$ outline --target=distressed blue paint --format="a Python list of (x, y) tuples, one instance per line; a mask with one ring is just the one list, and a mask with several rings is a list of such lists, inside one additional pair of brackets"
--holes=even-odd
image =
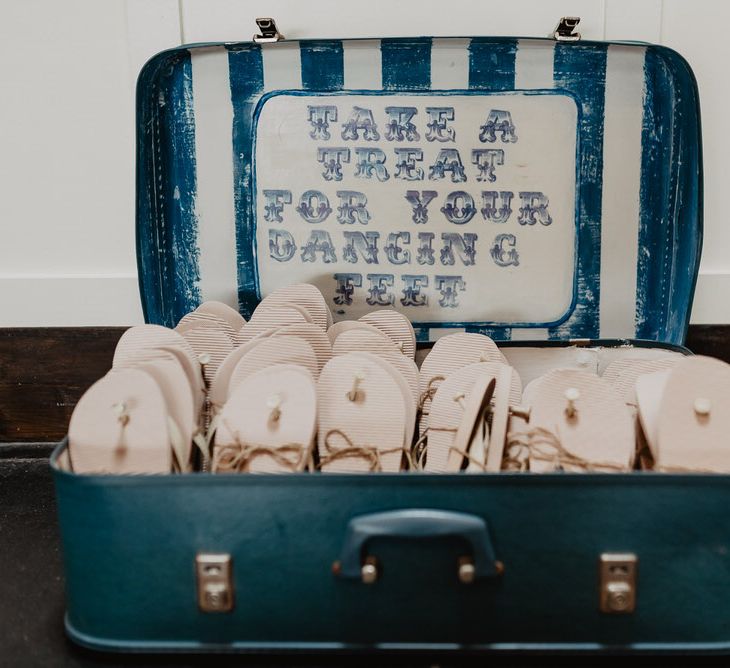
[(672, 109), (665, 102), (663, 91), (667, 91), (669, 72), (664, 61), (655, 52), (647, 51), (644, 70), (646, 84), (642, 128), (642, 155), (640, 201), (639, 255), (637, 269), (637, 306), (636, 331), (639, 338), (653, 339), (659, 336), (659, 329), (663, 326), (658, 317), (665, 309), (667, 288), (664, 267), (673, 257), (669, 254), (673, 240), (673, 230), (670, 224), (668, 203), (672, 200), (670, 171), (673, 145), (672, 136)]
[(195, 211), (196, 185), (195, 130), (193, 107), (192, 68), (189, 52), (181, 62), (182, 72), (174, 78), (166, 102), (172, 109), (169, 130), (172, 150), (171, 161), (172, 171), (167, 193), (168, 209), (168, 227), (173, 238), (175, 298), (175, 321), (196, 308), (200, 303), (197, 231), (197, 219)]
[(406, 39), (382, 39), (381, 44), (382, 68), (382, 84), (384, 90), (396, 90), (400, 91), (417, 90), (426, 90), (430, 89), (431, 67), (431, 38), (408, 38)]
[(563, 324), (549, 329), (549, 339), (584, 338), (599, 338), (600, 276), (601, 222), (605, 82), (607, 45), (597, 44), (564, 44), (556, 43), (554, 55), (554, 77), (555, 87), (570, 90), (579, 98), (579, 154), (576, 177), (578, 228), (576, 274), (577, 300), (572, 314)]
[(689, 311), (695, 284), (701, 239), (701, 191), (692, 187), (700, 161), (700, 138), (698, 129), (696, 84), (685, 62), (674, 53), (674, 58), (667, 58), (666, 53), (650, 47), (646, 52), (644, 112), (642, 130), (642, 158), (640, 204), (639, 255), (637, 270), (636, 336), (643, 339), (683, 342), (689, 319)]
[(154, 121), (158, 102), (152, 93), (156, 88), (156, 81), (163, 57), (159, 55), (146, 64), (139, 76), (137, 84), (137, 153), (136, 246), (139, 289), (145, 322), (162, 324), (165, 320), (166, 304), (165, 293), (170, 284), (165, 271), (167, 253), (164, 252), (164, 244), (158, 236), (158, 219), (155, 167), (155, 151), (159, 143), (158, 123)]
[(229, 50), (229, 73), (233, 110), (232, 151), (234, 181), (233, 185), (236, 228), (238, 292), (239, 309), (245, 317), (249, 317), (259, 300), (257, 281), (255, 211), (253, 174), (254, 136), (254, 113), (263, 89), (263, 61), (260, 47), (253, 44)]
[(137, 219), (138, 223), (137, 244), (140, 267), (140, 288), (146, 321), (171, 326), (200, 303), (197, 232), (197, 220), (195, 210), (196, 186), (195, 131), (193, 108), (192, 69), (189, 51), (182, 50), (167, 58), (156, 58), (149, 62), (141, 74), (138, 85), (140, 89), (148, 87), (138, 103), (139, 154)]
[(496, 40), (492, 38), (473, 38), (469, 47), (469, 88), (476, 90), (503, 91), (513, 90), (515, 86), (515, 60), (517, 49), (517, 41), (512, 39)]
[(488, 327), (476, 325), (477, 326), (471, 326), (467, 325), (464, 330), (469, 333), (479, 333), (488, 336), (496, 341), (510, 341), (512, 336), (512, 328), (510, 327), (500, 326)]
[(415, 337), (417, 343), (425, 343), (430, 341), (429, 334), (429, 329), (421, 327), (414, 327), (414, 331)]
[(343, 50), (342, 41), (309, 41), (300, 43), (302, 83), (304, 89), (330, 91), (343, 89), (344, 81)]
[[(699, 98), (696, 79), (687, 61), (674, 51), (662, 48), (673, 76), (673, 100), (679, 137), (675, 143), (678, 159), (673, 162), (677, 174), (674, 180), (676, 187), (673, 193), (676, 197), (675, 222), (677, 233), (677, 242), (674, 247), (675, 258), (671, 270), (673, 288), (670, 292), (670, 300), (666, 313), (666, 328), (660, 340), (680, 345), (684, 344), (687, 333), (700, 262), (703, 238), (703, 179), (702, 146)], [(651, 47), (658, 52), (661, 47)]]

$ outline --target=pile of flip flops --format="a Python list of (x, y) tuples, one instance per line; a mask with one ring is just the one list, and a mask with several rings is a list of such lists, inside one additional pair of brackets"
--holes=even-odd
[(663, 356), (618, 358), (598, 369), (561, 365), (560, 354), (524, 387), (516, 368), (489, 336), (473, 333), (448, 334), (418, 352), (413, 326), (404, 315), (392, 310), (376, 310), (355, 321), (332, 322), (332, 314), (317, 287), (299, 283), (276, 291), (263, 299), (248, 322), (235, 310), (219, 302), (207, 302), (183, 317), (174, 329), (145, 324), (128, 329), (118, 342), (111, 371), (83, 394), (70, 421), (68, 446), (59, 464), (77, 473), (154, 474), (206, 471), (214, 473), (359, 472), (397, 472), (406, 470), (430, 472), (626, 472), (632, 470), (730, 472), (730, 445), (725, 444), (730, 411), (730, 365), (715, 359), (667, 353)]

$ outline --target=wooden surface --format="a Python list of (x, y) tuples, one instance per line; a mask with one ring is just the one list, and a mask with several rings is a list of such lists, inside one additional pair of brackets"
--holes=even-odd
[[(14, 328), (0, 329), (0, 442), (32, 442), (60, 440), (65, 433), (71, 413), (82, 392), (110, 368), (115, 345), (125, 328), (118, 327), (100, 328)], [(698, 325), (690, 327), (686, 345), (695, 353), (710, 355), (730, 362), (730, 325)]]
[(730, 325), (692, 325), (690, 327), (685, 345), (696, 354), (706, 355), (718, 358), (730, 363)]
[(110, 368), (115, 345), (125, 328), (0, 328), (0, 442), (54, 441), (63, 437), (73, 409), (81, 394)]

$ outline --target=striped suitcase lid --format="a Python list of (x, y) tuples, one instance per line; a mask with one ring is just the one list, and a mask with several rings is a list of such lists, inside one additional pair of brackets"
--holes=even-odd
[(406, 38), (373, 40), (289, 41), (271, 44), (242, 43), (183, 47), (158, 54), (143, 68), (138, 81), (137, 241), (140, 288), (147, 321), (171, 325), (203, 300), (220, 300), (238, 307), (247, 317), (262, 295), (281, 285), (304, 281), (318, 284), (338, 319), (356, 317), (371, 309), (393, 307), (409, 315), (422, 341), (458, 327), (486, 333), (497, 339), (637, 338), (681, 344), (686, 332), (701, 248), (701, 158), (698, 96), (692, 70), (676, 51), (653, 45), (491, 38)]

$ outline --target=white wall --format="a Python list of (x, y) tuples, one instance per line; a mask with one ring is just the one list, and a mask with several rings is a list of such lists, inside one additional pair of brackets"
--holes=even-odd
[(705, 246), (693, 318), (696, 323), (730, 323), (730, 227), (724, 222), (725, 156), (730, 150), (730, 139), (722, 128), (730, 96), (726, 82), (726, 63), (730, 61), (730, 42), (725, 33), (730, 17), (730, 2), (719, 0), (449, 0), (447, 12), (437, 0), (369, 0), (368, 4), (342, 0), (67, 0), (0, 0), (0, 81), (3, 87), (0, 115), (0, 326), (87, 325), (125, 325), (143, 321), (137, 291), (134, 243), (134, 80), (143, 62), (157, 51), (185, 42), (250, 40), (256, 16), (274, 16), (287, 38), (431, 35), (497, 35), (546, 36), (561, 15), (581, 15), (580, 32), (589, 39), (633, 39), (662, 43), (677, 49), (688, 58), (698, 77), (703, 110), (705, 173)]

